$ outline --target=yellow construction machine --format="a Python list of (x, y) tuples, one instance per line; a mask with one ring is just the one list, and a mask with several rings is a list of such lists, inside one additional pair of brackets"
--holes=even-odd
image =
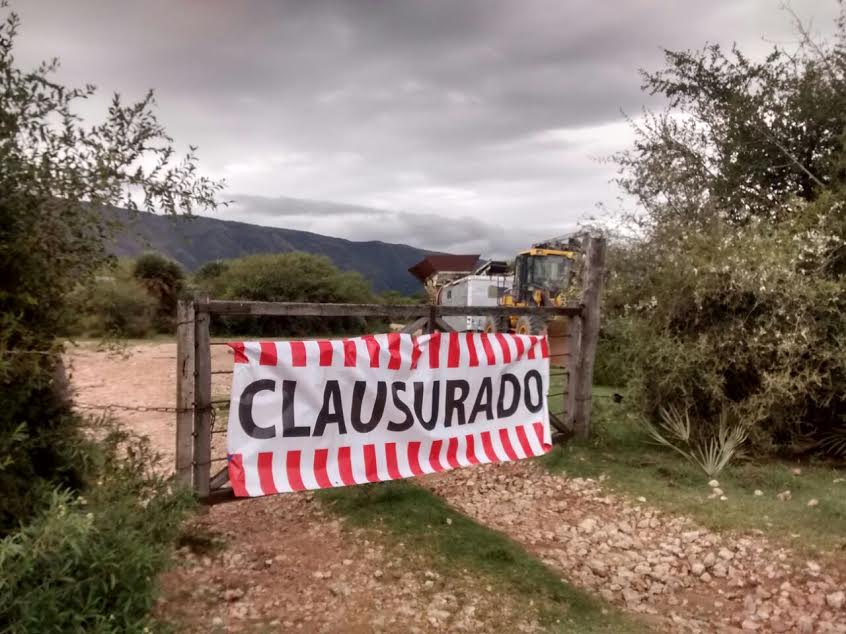
[[(499, 304), (503, 306), (561, 306), (567, 303), (569, 290), (576, 274), (576, 267), (581, 251), (578, 238), (555, 238), (535, 244), (530, 248), (518, 254), (514, 262), (514, 278), (512, 290), (501, 295)], [(487, 318), (484, 327), (485, 332), (514, 332), (518, 334), (540, 334), (546, 331), (546, 322), (542, 317), (534, 315), (524, 315), (501, 318)]]

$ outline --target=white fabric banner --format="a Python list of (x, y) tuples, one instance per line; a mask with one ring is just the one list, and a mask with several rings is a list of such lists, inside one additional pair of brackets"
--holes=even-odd
[(516, 460), (543, 454), (551, 449), (547, 402), (549, 376), (547, 339), (540, 336), (456, 332), (414, 336), (396, 333), (335, 340), (230, 343), (234, 351), (234, 369), (227, 435), (230, 482), (237, 497), (244, 497), (359, 484), (411, 477), (480, 463)]

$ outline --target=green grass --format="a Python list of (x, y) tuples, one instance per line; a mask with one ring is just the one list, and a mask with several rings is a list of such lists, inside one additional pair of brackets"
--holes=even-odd
[(434, 565), (447, 575), (454, 569), (467, 569), (483, 578), (479, 586), (496, 585), (496, 591), (508, 593), (524, 603), (532, 599), (538, 608), (540, 621), (552, 631), (569, 632), (637, 632), (645, 629), (616, 610), (561, 581), (558, 574), (530, 555), (518, 544), (500, 533), (477, 523), (453, 509), (432, 493), (408, 482), (400, 481), (349, 488), (340, 488), (320, 492), (320, 499), (356, 526), (384, 528), (417, 552), (431, 553)]
[[(615, 391), (611, 388), (598, 388), (595, 393), (594, 408), (595, 439), (587, 443), (572, 442), (556, 449), (542, 460), (552, 471), (564, 471), (575, 477), (607, 476), (606, 486), (633, 497), (644, 496), (649, 503), (666, 510), (688, 515), (704, 525), (717, 530), (758, 530), (803, 550), (846, 558), (846, 471), (824, 463), (792, 463), (770, 460), (734, 460), (717, 478), (728, 500), (708, 499), (710, 478), (701, 470), (671, 450), (653, 444), (624, 403), (618, 404), (606, 397)], [(775, 496), (786, 489), (793, 495), (789, 501), (781, 501)], [(817, 507), (806, 506), (811, 499), (819, 500)], [(755, 489), (763, 492), (762, 496), (754, 496)], [(797, 476), (794, 469), (802, 470)]]

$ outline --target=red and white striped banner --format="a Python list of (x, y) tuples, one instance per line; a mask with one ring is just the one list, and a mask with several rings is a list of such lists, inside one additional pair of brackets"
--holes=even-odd
[(539, 336), (455, 332), (417, 336), (395, 333), (337, 340), (230, 343), (235, 355), (228, 432), (229, 476), (235, 495), (242, 497), (351, 485), (405, 478), (481, 463), (516, 460), (540, 455), (552, 449), (546, 397), (549, 379), (547, 338)]

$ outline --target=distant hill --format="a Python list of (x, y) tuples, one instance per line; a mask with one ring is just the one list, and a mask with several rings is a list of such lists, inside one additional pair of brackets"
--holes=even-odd
[(328, 256), (339, 269), (357, 271), (370, 281), (375, 292), (394, 290), (410, 295), (421, 290), (419, 282), (408, 273), (408, 268), (430, 253), (412, 246), (375, 241), (357, 242), (303, 231), (261, 226), (241, 222), (220, 220), (206, 217), (174, 218), (145, 213), (132, 214), (124, 210), (114, 210), (127, 227), (118, 235), (113, 248), (114, 255), (135, 257), (147, 249), (157, 251), (177, 261), (189, 270), (194, 270), (206, 262), (260, 253), (280, 253), (299, 251)]

